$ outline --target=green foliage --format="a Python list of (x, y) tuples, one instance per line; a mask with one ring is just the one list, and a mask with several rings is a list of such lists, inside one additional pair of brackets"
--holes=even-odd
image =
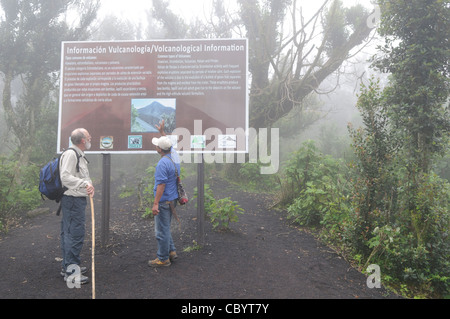
[[(214, 229), (217, 230), (224, 230), (229, 229), (229, 224), (232, 222), (238, 222), (238, 214), (243, 214), (244, 211), (239, 205), (236, 201), (232, 201), (229, 197), (217, 200), (214, 196), (212, 191), (209, 185), (205, 183), (204, 188), (204, 201), (205, 213), (210, 219)], [(197, 187), (194, 190), (194, 198), (197, 198), (198, 194)]]
[(277, 184), (275, 175), (271, 174), (261, 174), (261, 166), (262, 166), (260, 162), (256, 163), (250, 163), (246, 162), (241, 165), (239, 169), (239, 183), (253, 190), (256, 190), (262, 192), (266, 191), (271, 192), (275, 190)]
[(312, 141), (305, 142), (298, 151), (292, 154), (283, 171), (282, 194), (289, 219), (298, 224), (319, 229), (321, 238), (342, 251), (352, 255), (361, 267), (365, 269), (369, 263), (381, 266), (384, 282), (394, 286), (400, 286), (399, 290), (407, 295), (414, 294), (422, 296), (448, 296), (450, 272), (449, 255), (450, 184), (433, 172), (426, 173), (411, 169), (412, 162), (405, 151), (403, 135), (393, 128), (392, 119), (388, 110), (390, 95), (381, 90), (377, 81), (371, 80), (367, 86), (362, 85), (357, 106), (360, 111), (364, 126), (356, 129), (350, 126), (349, 130), (355, 155), (354, 160), (346, 165), (341, 161), (320, 154)]
[(192, 245), (187, 247), (183, 249), (183, 252), (191, 252), (201, 250), (202, 246), (198, 244), (195, 240), (193, 240), (193, 244)]
[(384, 108), (384, 97), (380, 89), (378, 81), (372, 79), (368, 86), (362, 85), (357, 105), (363, 119), (364, 127), (355, 130), (349, 125), (349, 130), (356, 159), (350, 166), (354, 173), (352, 181), (352, 203), (355, 213), (354, 219), (356, 232), (354, 242), (358, 251), (367, 257), (370, 251), (363, 243), (370, 235), (370, 230), (390, 222), (392, 218), (392, 212), (395, 208), (395, 198), (397, 198), (396, 177), (397, 173), (394, 168), (396, 154), (394, 150), (398, 142), (391, 133), (389, 129), (389, 119)]
[(376, 61), (376, 65), (380, 70), (392, 73), (391, 85), (385, 91), (389, 100), (389, 116), (392, 120), (393, 128), (403, 140), (403, 146), (412, 164), (408, 168), (413, 175), (416, 170), (429, 173), (434, 155), (443, 152), (448, 148), (450, 125), (450, 119), (447, 99), (450, 91), (449, 72), (449, 59), (450, 44), (447, 40), (450, 32), (450, 8), (449, 1), (433, 0), (412, 0), (407, 2), (400, 0), (381, 0), (380, 4), (382, 9), (382, 22), (379, 31), (385, 38), (385, 46), (379, 49), (385, 55)]
[(143, 211), (142, 218), (153, 218), (152, 207), (154, 199), (154, 178), (156, 167), (156, 165), (151, 165), (146, 169), (145, 174), (141, 178), (138, 184), (139, 211)]
[[(418, 197), (415, 201), (421, 204), (413, 211), (409, 211), (403, 203), (408, 195), (404, 193), (404, 186), (399, 192), (399, 207), (395, 221), (396, 228), (393, 236), (387, 236), (387, 232), (394, 230), (391, 224), (372, 230), (373, 237), (367, 242), (372, 250), (369, 259), (383, 267), (385, 273), (391, 277), (404, 282), (417, 290), (427, 291), (437, 296), (447, 295), (450, 287), (450, 273), (449, 248), (450, 241), (448, 235), (450, 214), (450, 187), (449, 183), (433, 174), (425, 177), (418, 192)], [(389, 238), (389, 243), (382, 244), (382, 240)]]
[(316, 148), (313, 141), (306, 141), (299, 150), (292, 154), (287, 162), (286, 168), (284, 169), (281, 193), (281, 204), (289, 204), (305, 189), (308, 182), (315, 177), (311, 173), (312, 169), (319, 160)]
[[(212, 204), (215, 200), (214, 196), (209, 184), (204, 184), (204, 206), (206, 214), (208, 214), (211, 210), (211, 208)], [(194, 194), (193, 199), (196, 199), (198, 196), (198, 189), (196, 186), (194, 189)], [(197, 202), (195, 205), (196, 205), (197, 208)]]
[[(294, 222), (306, 226), (322, 226), (324, 230), (323, 236), (327, 238), (342, 238), (343, 228), (348, 220), (349, 210), (348, 200), (349, 194), (349, 186), (347, 180), (347, 168), (341, 161), (319, 153), (315, 147), (314, 142), (308, 141), (294, 154), (289, 163), (285, 169), (285, 182), (289, 185), (299, 185), (301, 188), (297, 196), (287, 208), (288, 214), (288, 218)], [(293, 194), (296, 190), (291, 190)], [(296, 168), (296, 165), (301, 166)]]
[[(22, 179), (20, 166), (25, 166), (37, 158), (41, 160), (51, 142), (56, 140), (56, 136), (48, 133), (56, 132), (57, 122), (56, 110), (60, 62), (60, 43), (64, 40), (80, 40), (87, 37), (89, 26), (95, 19), (99, 3), (94, 1), (83, 3), (79, 1), (51, 1), (37, 0), (32, 2), (23, 0), (13, 1), (0, 0), (0, 9), (5, 13), (0, 15), (0, 72), (2, 76), (2, 105), (8, 127), (13, 136), (17, 138), (19, 147), (14, 151), (18, 153), (18, 166), (15, 171), (13, 183), (19, 183)], [(78, 22), (70, 26), (64, 17), (69, 9), (75, 9), (78, 14)], [(21, 83), (18, 90), (14, 87), (17, 80)]]
[(0, 231), (7, 231), (8, 219), (18, 213), (34, 209), (34, 208), (38, 207), (42, 200), (40, 194), (37, 184), (39, 177), (39, 170), (36, 166), (23, 167), (23, 180), (18, 184), (13, 183), (13, 177), (17, 162), (5, 157), (0, 157)]
[(327, 36), (328, 41), (326, 42), (325, 49), (328, 55), (330, 55), (336, 51), (341, 50), (343, 45), (345, 44), (348, 38), (349, 34), (348, 30), (346, 28), (346, 18), (345, 11), (341, 0), (333, 1), (331, 7), (326, 14), (326, 18), (324, 22), (324, 29)]
[(210, 210), (208, 214), (211, 219), (212, 224), (214, 229), (229, 229), (229, 224), (232, 222), (238, 222), (238, 214), (243, 214), (244, 211), (239, 205), (236, 201), (232, 201), (230, 197), (225, 198), (213, 201), (210, 207)]
[[(340, 161), (335, 159), (330, 156), (326, 156), (320, 153), (317, 148), (314, 141), (309, 140), (303, 143), (300, 149), (292, 154), (284, 169), (281, 185), (281, 204), (286, 205), (290, 204), (301, 194), (305, 192), (308, 188), (314, 187), (325, 188), (328, 181), (331, 181), (338, 183), (342, 182), (342, 174), (345, 174), (345, 168), (343, 168)], [(328, 180), (323, 180), (324, 178)], [(311, 182), (314, 184), (309, 184)]]
[(408, 156), (409, 140), (404, 138), (404, 132), (399, 133), (392, 124), (395, 120), (387, 109), (391, 99), (390, 92), (381, 91), (377, 82), (372, 80), (368, 86), (362, 86), (358, 104), (365, 126), (356, 130), (350, 128), (356, 160), (350, 166), (353, 172), (351, 203), (353, 213), (349, 216), (353, 230), (350, 241), (353, 251), (369, 263), (375, 263), (381, 266), (385, 275), (393, 282), (400, 281), (404, 283), (403, 291), (407, 291), (406, 287), (413, 287), (439, 295), (447, 293), (448, 289), (449, 267), (448, 255), (449, 245), (448, 233), (449, 223), (449, 183), (433, 173), (428, 174), (419, 169), (420, 163), (416, 162)]
[[(356, 247), (358, 252), (379, 264), (390, 278), (437, 295), (448, 295), (450, 271), (448, 230), (449, 224), (449, 183), (437, 176), (433, 171), (439, 156), (448, 151), (450, 120), (448, 112), (448, 97), (450, 93), (448, 55), (450, 48), (447, 38), (450, 30), (450, 7), (448, 1), (433, 0), (421, 1), (381, 0), (379, 4), (382, 10), (380, 34), (385, 37), (385, 46), (379, 49), (385, 55), (376, 59), (375, 64), (382, 71), (391, 73), (390, 84), (381, 92), (372, 82), (368, 89), (364, 87), (358, 103), (366, 127), (358, 132), (351, 132), (358, 160), (353, 167), (356, 177), (354, 181), (353, 204), (355, 211), (354, 219), (358, 236), (355, 241), (361, 244)], [(388, 245), (382, 244), (381, 239), (392, 238)], [(388, 232), (395, 229), (395, 236), (387, 236)]]
[(125, 186), (122, 186), (120, 190), (119, 197), (121, 199), (127, 198), (133, 196), (135, 193), (135, 189), (132, 187), (124, 185)]
[(132, 103), (131, 108), (131, 132), (143, 132), (144, 130), (139, 122), (137, 122), (137, 117), (138, 119), (139, 115), (138, 111), (134, 105)]
[(312, 182), (307, 182), (307, 188), (301, 192), (300, 196), (295, 199), (292, 205), (287, 208), (288, 214), (288, 218), (301, 225), (313, 226), (317, 226), (320, 222), (328, 207), (327, 202), (328, 204), (327, 192), (323, 190), (320, 186), (316, 185)]
[[(0, 48), (0, 73), (2, 77), (2, 114), (5, 118), (8, 137), (2, 136), (3, 140), (9, 143), (13, 140), (19, 146), (12, 150), (15, 159), (1, 158), (0, 214), (1, 224), (6, 225), (5, 220), (21, 211), (35, 207), (41, 198), (37, 186), (39, 169), (32, 163), (39, 163), (38, 167), (49, 160), (48, 155), (53, 153), (56, 147), (57, 109), (60, 57), (60, 44), (62, 40), (80, 40), (88, 38), (90, 25), (95, 19), (99, 1), (49, 1), (45, 0), (29, 1), (20, 0), (16, 1), (0, 0)], [(70, 8), (79, 19), (70, 26), (65, 18)]]

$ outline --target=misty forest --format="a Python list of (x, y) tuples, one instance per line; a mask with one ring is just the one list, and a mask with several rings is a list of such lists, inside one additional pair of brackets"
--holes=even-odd
[[(57, 142), (61, 51), (61, 41), (235, 38), (247, 38), (249, 46), (249, 127), (254, 128), (279, 128), (279, 139), (279, 163), (277, 174), (261, 174), (261, 168), (268, 164), (263, 158), (257, 163), (206, 164), (206, 173), (227, 179), (243, 188), (271, 195), (273, 209), (282, 212), (295, 227), (308, 229), (363, 272), (372, 263), (383, 268), (383, 284), (407, 297), (441, 298), (450, 296), (449, 222), (450, 214), (450, 189), (449, 112), (450, 0), (378, 0), (368, 5), (347, 6), (342, 0), (320, 0), (314, 10), (305, 8), (307, 0), (235, 0), (233, 4), (212, 0), (211, 10), (188, 19), (180, 16), (170, 9), (170, 0), (152, 0), (146, 9), (146, 24), (129, 18), (98, 14), (109, 1), (89, 0), (0, 0), (0, 139), (0, 232), (8, 233), (18, 215), (43, 205), (38, 186), (40, 168), (54, 156)], [(116, 154), (113, 158), (113, 178), (130, 174), (128, 157)], [(93, 176), (97, 183), (101, 177), (101, 156), (90, 155)], [(149, 166), (148, 157), (136, 155), (132, 159), (136, 174)], [(182, 164), (185, 175), (195, 175), (196, 164)], [(144, 115), (133, 109), (135, 117)], [(136, 123), (136, 131), (145, 130)]]

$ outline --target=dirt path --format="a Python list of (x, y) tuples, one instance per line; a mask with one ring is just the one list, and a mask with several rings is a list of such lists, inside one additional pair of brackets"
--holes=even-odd
[[(156, 257), (153, 220), (144, 220), (136, 210), (135, 198), (119, 199), (116, 193), (111, 195), (110, 241), (108, 247), (96, 247), (96, 299), (118, 298), (155, 299), (252, 299), (371, 298), (396, 298), (382, 289), (369, 289), (366, 284), (366, 277), (355, 270), (341, 257), (310, 235), (289, 226), (281, 214), (267, 209), (259, 195), (244, 192), (232, 187), (225, 180), (208, 181), (217, 199), (229, 196), (245, 209), (244, 215), (239, 215), (239, 222), (232, 224), (232, 231), (214, 232), (209, 223), (205, 222), (206, 244), (202, 249), (184, 253), (185, 248), (193, 246), (193, 240), (197, 239), (196, 209), (193, 202), (177, 211), (181, 221), (181, 227), (173, 223), (173, 234), (179, 257), (170, 267), (159, 269), (148, 268), (147, 261)], [(0, 237), (0, 298), (24, 299), (31, 298), (91, 298), (91, 284), (85, 285), (78, 289), (69, 289), (60, 275), (60, 253), (59, 242), (60, 218), (50, 213), (26, 221), (24, 225)], [(91, 260), (90, 218), (87, 218), (87, 235), (82, 255), (85, 265), (90, 268)], [(97, 191), (95, 204), (97, 237), (96, 242), (100, 244), (100, 232), (101, 196)], [(192, 197), (195, 180), (186, 179), (185, 183)]]

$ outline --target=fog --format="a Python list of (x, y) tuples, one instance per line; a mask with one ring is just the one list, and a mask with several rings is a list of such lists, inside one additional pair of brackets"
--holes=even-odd
[[(339, 72), (328, 77), (314, 93), (302, 103), (307, 111), (296, 115), (294, 110), (290, 116), (285, 116), (272, 126), (279, 129), (280, 139), (276, 141), (272, 141), (277, 147), (280, 162), (285, 161), (301, 142), (310, 139), (317, 140), (322, 150), (335, 156), (342, 156), (347, 150), (347, 124), (352, 121), (358, 123), (358, 113), (355, 107), (360, 80), (367, 80), (371, 73), (376, 72), (369, 68), (368, 58), (373, 54), (377, 39), (373, 38), (369, 43), (361, 48), (359, 52), (343, 65)], [(101, 1), (96, 31), (94, 29), (93, 37), (105, 27), (103, 20), (113, 16), (145, 29), (152, 5), (150, 1), (138, 0), (123, 1), (117, 0)], [(171, 0), (169, 9), (186, 21), (204, 20), (209, 18), (211, 10), (211, 1), (197, 1), (190, 3), (180, 0)], [(127, 165), (130, 161), (126, 155), (113, 155), (113, 179), (119, 178), (126, 172), (134, 170), (139, 172), (148, 165), (158, 160), (158, 154), (144, 154), (142, 155), (133, 155), (132, 160), (135, 164), (131, 170)], [(0, 152), (4, 154), (10, 154), (14, 149), (17, 141), (6, 124), (3, 108), (0, 108), (0, 136), (7, 136), (8, 143), (1, 145)], [(322, 2), (309, 2), (301, 2), (303, 14), (307, 17), (321, 6)], [(361, 4), (368, 8), (374, 8), (370, 1), (351, 1), (345, 0), (343, 6)], [(88, 153), (93, 167), (101, 167), (101, 156)], [(230, 12), (237, 11), (237, 4), (233, 1), (224, 1), (224, 7)], [(187, 156), (186, 164), (191, 163), (190, 168), (195, 167), (196, 156)], [(13, 90), (13, 95), (20, 96), (20, 84), (18, 79)], [(336, 140), (331, 145), (327, 135), (332, 135)], [(218, 163), (217, 165), (227, 165)], [(278, 167), (283, 166), (278, 163)], [(235, 159), (230, 162), (238, 161)]]

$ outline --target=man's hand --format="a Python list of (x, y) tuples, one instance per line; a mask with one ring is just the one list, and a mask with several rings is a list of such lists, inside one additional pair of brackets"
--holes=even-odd
[(91, 197), (94, 197), (95, 189), (93, 185), (92, 184), (88, 184), (86, 187), (87, 194)]
[(155, 216), (159, 214), (159, 207), (158, 203), (154, 203), (152, 209), (153, 215)]
[(159, 210), (159, 203), (163, 195), (166, 185), (164, 184), (158, 184), (157, 187), (153, 205), (152, 210), (154, 216), (158, 215), (160, 211)]
[(155, 125), (155, 126), (158, 130), (162, 136), (165, 136), (166, 134), (164, 130), (165, 122), (164, 120), (160, 120), (162, 121), (158, 124), (160, 125)]

